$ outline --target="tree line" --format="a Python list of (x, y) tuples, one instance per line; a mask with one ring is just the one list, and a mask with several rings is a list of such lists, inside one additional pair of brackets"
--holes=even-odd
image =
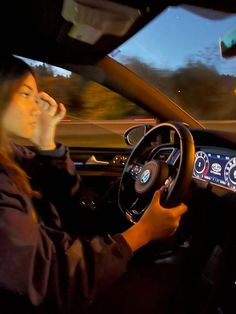
[[(127, 66), (163, 92), (176, 103), (195, 117), (202, 120), (215, 119), (236, 119), (236, 77), (231, 75), (223, 75), (218, 72), (215, 67), (211, 65), (207, 65), (200, 60), (194, 62), (190, 60), (185, 66), (174, 71), (159, 69), (134, 58), (126, 59)], [(40, 90), (44, 90), (66, 105), (68, 113), (82, 119), (120, 119), (130, 117), (141, 117), (150, 116), (145, 111), (128, 100), (97, 83), (87, 80), (76, 74), (72, 74), (67, 77), (60, 75), (55, 75), (52, 67), (43, 64), (35, 67), (35, 71), (38, 78)]]

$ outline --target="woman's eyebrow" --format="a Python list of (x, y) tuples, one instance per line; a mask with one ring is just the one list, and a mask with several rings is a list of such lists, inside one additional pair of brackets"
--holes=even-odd
[(32, 87), (26, 84), (22, 84), (22, 87), (26, 87), (32, 91), (34, 89)]

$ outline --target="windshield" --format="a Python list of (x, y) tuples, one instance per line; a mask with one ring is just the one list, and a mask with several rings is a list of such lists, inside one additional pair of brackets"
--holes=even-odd
[(192, 7), (193, 6), (181, 6), (179, 7), (169, 7), (153, 20), (143, 29), (134, 36), (111, 53), (110, 56), (130, 69), (135, 72), (163, 92), (177, 104), (203, 123), (209, 127), (214, 127), (214, 120), (217, 120), (217, 128), (229, 129), (229, 120), (236, 120), (236, 57), (229, 59), (222, 58), (220, 54), (219, 43), (221, 36), (231, 29), (236, 26), (236, 15), (228, 15), (225, 13)]

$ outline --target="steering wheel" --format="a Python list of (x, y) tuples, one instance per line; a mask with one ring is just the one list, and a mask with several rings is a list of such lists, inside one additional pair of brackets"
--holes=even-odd
[(134, 223), (140, 219), (150, 203), (155, 191), (164, 186), (165, 191), (162, 196), (161, 200), (161, 204), (165, 207), (169, 208), (177, 205), (182, 202), (186, 201), (192, 177), (193, 169), (194, 165), (195, 147), (193, 138), (187, 126), (178, 122), (166, 122), (158, 125), (149, 130), (137, 144), (130, 155), (124, 168), (119, 187), (118, 198), (118, 203), (121, 210), (126, 216), (128, 220)]

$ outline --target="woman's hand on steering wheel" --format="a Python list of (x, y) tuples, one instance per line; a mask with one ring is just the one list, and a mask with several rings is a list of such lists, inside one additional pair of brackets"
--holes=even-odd
[(151, 202), (141, 218), (138, 223), (144, 231), (143, 231), (146, 235), (148, 242), (152, 240), (156, 240), (169, 237), (173, 235), (178, 228), (181, 216), (187, 211), (187, 207), (184, 203), (180, 203), (178, 206), (170, 208), (166, 208), (161, 205), (160, 201), (163, 189), (162, 187), (161, 189), (155, 192)]
[(164, 208), (160, 203), (163, 187), (161, 189), (155, 192), (151, 202), (139, 221), (132, 227), (124, 232), (122, 235), (131, 248), (133, 252), (140, 248), (151, 241), (160, 239), (167, 238), (173, 235), (178, 228), (181, 216), (187, 211), (187, 206), (183, 203), (181, 203), (177, 206), (170, 208)]

